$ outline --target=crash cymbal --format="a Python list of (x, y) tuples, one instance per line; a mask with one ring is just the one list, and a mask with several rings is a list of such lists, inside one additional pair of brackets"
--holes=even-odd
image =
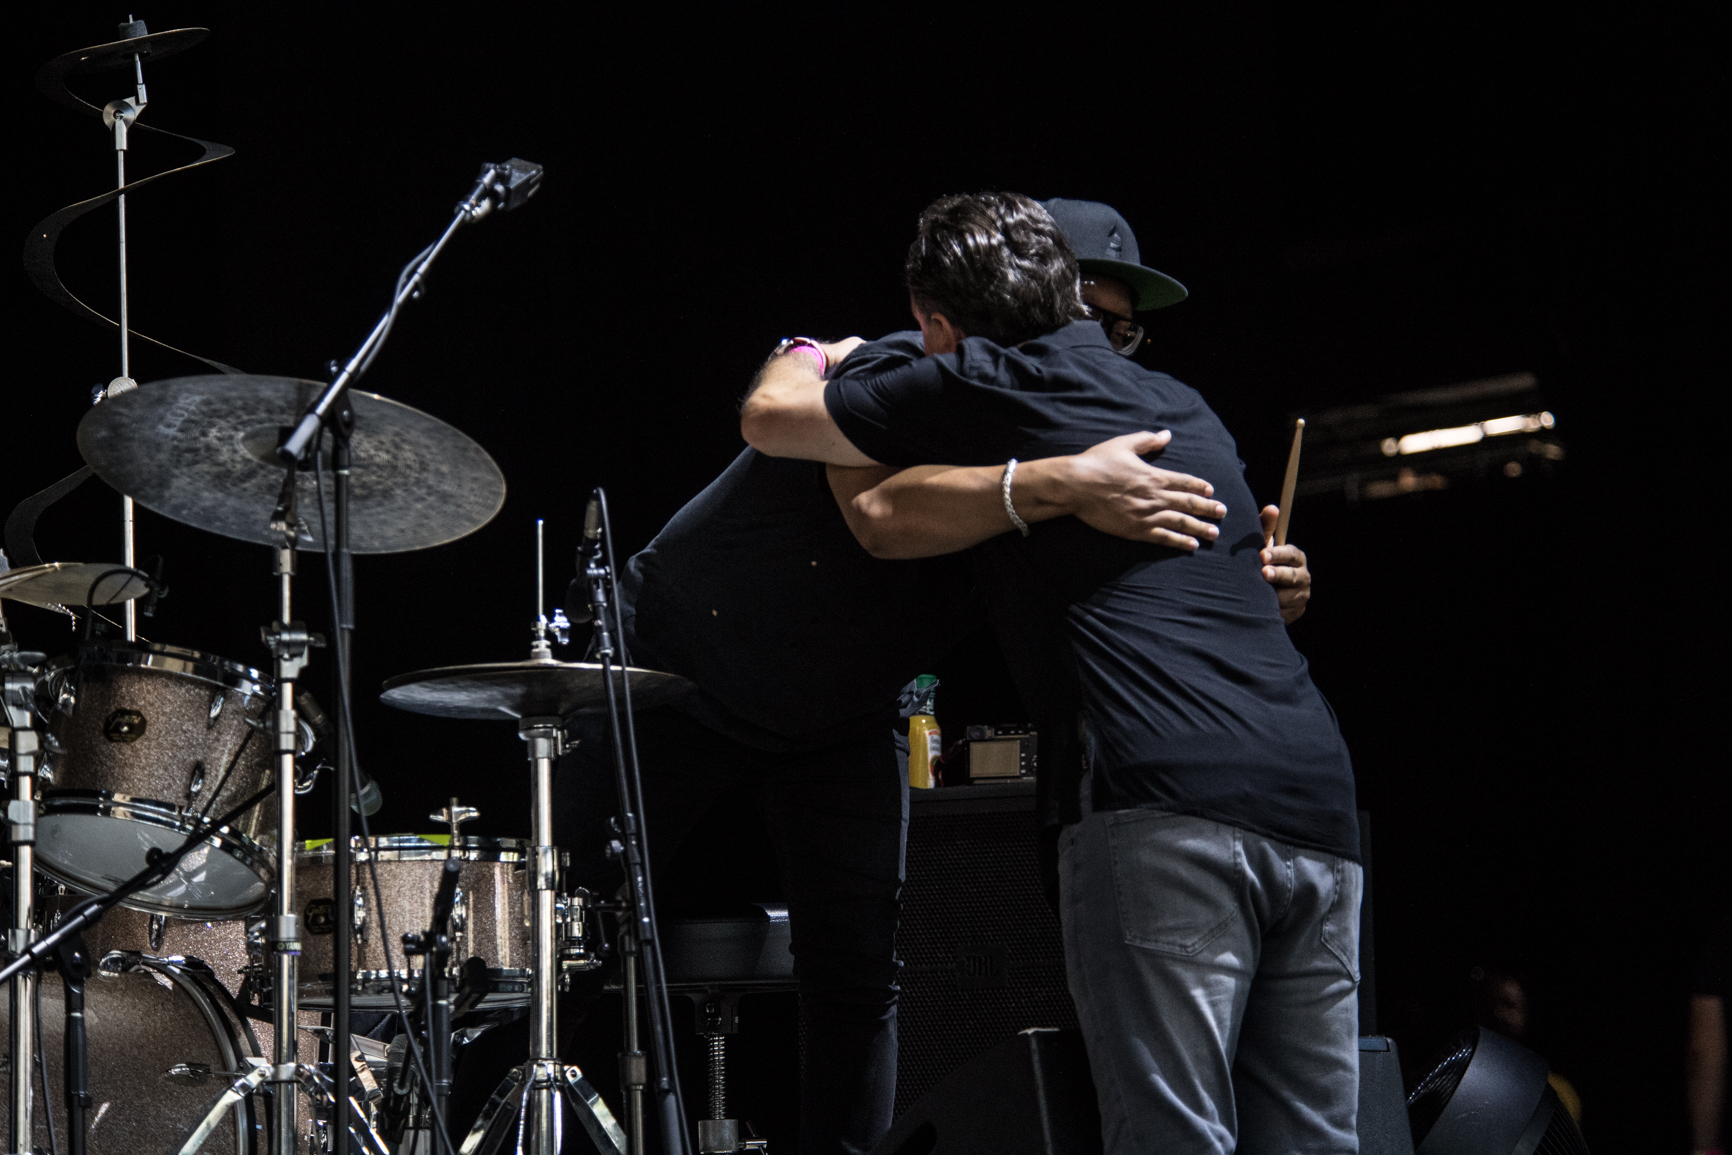
[(138, 598), (149, 592), (149, 584), (139, 572), (116, 564), (53, 562), (0, 573), (0, 597), (38, 606), (62, 606), (76, 609), (91, 605), (112, 605)]
[[(241, 541), (276, 544), (268, 528), (285, 473), (274, 452), (283, 434), (325, 387), (321, 382), (269, 376), (215, 375), (164, 379), (112, 397), (87, 412), (76, 435), (81, 454), (103, 480), (147, 508), (181, 522)], [(437, 418), (373, 393), (349, 392), (355, 418), (350, 497), (351, 548), (357, 553), (390, 553), (427, 548), (461, 538), (488, 523), (504, 504), (505, 480), (497, 465), (475, 441)], [(302, 531), (297, 547), (309, 551), (324, 548), (311, 468), (298, 473), (297, 490)], [(332, 477), (324, 478), (327, 525), (332, 517)]]
[[(387, 679), (380, 699), (389, 705), (412, 712), (455, 719), (504, 720), (536, 716), (564, 716), (576, 713), (594, 713), (606, 709), (607, 699), (602, 665), (534, 660), (433, 668)], [(680, 676), (643, 669), (629, 668), (632, 706), (639, 710), (666, 703), (688, 693), (692, 684)], [(620, 685), (617, 666), (614, 685)]]

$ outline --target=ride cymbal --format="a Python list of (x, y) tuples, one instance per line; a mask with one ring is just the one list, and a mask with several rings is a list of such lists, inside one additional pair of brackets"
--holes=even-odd
[[(268, 528), (285, 475), (275, 447), (326, 385), (315, 381), (269, 376), (212, 375), (164, 379), (112, 397), (90, 410), (79, 424), (79, 452), (105, 482), (150, 510), (198, 528), (242, 541), (277, 544)], [(477, 443), (440, 419), (378, 395), (353, 390), (347, 395), (354, 414), (350, 500), (351, 547), (355, 553), (390, 553), (422, 549), (456, 540), (486, 525), (504, 505), (505, 482), (499, 467)], [(304, 550), (324, 549), (312, 469), (299, 470), (296, 489), (302, 528), (297, 547)], [(325, 456), (326, 524), (333, 518), (329, 444)]]

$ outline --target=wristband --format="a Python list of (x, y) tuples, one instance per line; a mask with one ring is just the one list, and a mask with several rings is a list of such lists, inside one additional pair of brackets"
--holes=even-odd
[(817, 371), (821, 377), (828, 371), (828, 363), (827, 358), (822, 350), (811, 344), (796, 344), (790, 349), (790, 353), (806, 353), (815, 359)]
[(1024, 537), (1030, 536), (1030, 527), (1015, 511), (1012, 499), (1012, 484), (1018, 461), (1013, 458), (1008, 461), (1003, 474), (1001, 489), (1004, 507), (1012, 523)]
[(821, 377), (826, 375), (829, 369), (829, 365), (827, 356), (816, 341), (806, 337), (784, 338), (770, 355), (772, 360), (788, 352), (801, 349), (808, 349), (817, 362), (818, 373)]

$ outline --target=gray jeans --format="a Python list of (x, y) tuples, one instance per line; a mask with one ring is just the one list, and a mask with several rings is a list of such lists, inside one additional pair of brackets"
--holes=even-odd
[(1270, 1155), (1352, 1155), (1356, 1153), (1358, 940), (1362, 877), (1360, 866), (1331, 854), (1297, 848), (1218, 822), (1151, 809), (1089, 813), (1085, 780), (1084, 821), (1064, 828), (1060, 841), (1062, 920), (1068, 975), (1097, 1086), (1107, 1155), (1141, 1152)]

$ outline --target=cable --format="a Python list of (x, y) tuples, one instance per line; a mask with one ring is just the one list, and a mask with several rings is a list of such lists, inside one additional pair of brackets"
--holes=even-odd
[(412, 276), (416, 267), (431, 253), (437, 242), (433, 245), (429, 245), (407, 264), (400, 273), (392, 293), (391, 303), (386, 315), (384, 328), (367, 357), (357, 369), (354, 375), (357, 379), (365, 374), (393, 329), (403, 298), (403, 287)]
[[(341, 623), (336, 574), (335, 549), (326, 518), (323, 482), (323, 437), (323, 433), (315, 444), (314, 472), (331, 610), (336, 627), (333, 641), (341, 702), (339, 736), (348, 751), (352, 782), (337, 785), (338, 789), (353, 790), (357, 799), (360, 793), (359, 764), (354, 737), (352, 703), (345, 640)], [(379, 927), (396, 1013), (403, 1021), (407, 1043), (433, 1119), (438, 1143), (448, 1155), (454, 1155), (450, 1136), (434, 1091), (434, 1087), (404, 1004), (401, 989), (391, 957), (391, 944), (376, 866), (376, 855), (369, 853), (365, 858), (379, 916)], [(371, 847), (372, 838), (366, 813), (359, 813), (363, 847)], [(425, 969), (423, 982), (430, 985)], [(408, 959), (405, 955), (405, 974), (408, 970)], [(337, 981), (347, 981), (344, 976), (337, 976)]]
[[(640, 902), (638, 920), (656, 926), (645, 808), (643, 802), (640, 765), (631, 700), (629, 658), (626, 650), (610, 519), (605, 490), (594, 491), (601, 517), (602, 540), (614, 636), (614, 651), (620, 659), (620, 695), (616, 701), (610, 656), (603, 653), (603, 673), (607, 689), (621, 801), (635, 820), (627, 837), (635, 837), (639, 860), (634, 870)], [(690, 1152), (692, 1147), (687, 1129), (683, 1095), (678, 1075), (675, 1044), (658, 931), (645, 940), (640, 927), (637, 932), (644, 965), (652, 1030), (663, 1059), (658, 1064), (666, 1090), (657, 1089), (663, 1100), (664, 1130), (677, 1129), (677, 1135), (663, 1134), (670, 1151)], [(621, 715), (625, 742), (621, 744)]]
[(42, 977), (39, 973), (38, 981), (33, 987), (36, 1048), (43, 1100), (43, 1111), (48, 1129), (51, 1155), (59, 1155), (58, 1142), (54, 1120), (53, 1107), (49, 1086), (42, 1028), (41, 995), (41, 981)]

